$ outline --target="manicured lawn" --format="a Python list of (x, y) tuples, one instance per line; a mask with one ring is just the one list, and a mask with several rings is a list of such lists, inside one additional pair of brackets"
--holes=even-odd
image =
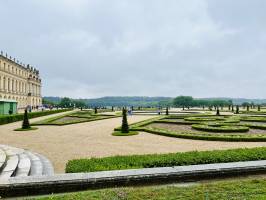
[(39, 200), (46, 200), (50, 199), (57, 200), (73, 200), (71, 199), (88, 200), (143, 200), (141, 199), (150, 200), (261, 200), (266, 199), (266, 179), (246, 179), (248, 180), (220, 181), (218, 182), (202, 183), (194, 185), (181, 186), (175, 185), (155, 186), (137, 187), (119, 188), (96, 190), (60, 195), (54, 195), (47, 197), (42, 198)]
[[(221, 141), (231, 141), (262, 142), (266, 142), (266, 118), (264, 117), (236, 116), (219, 116), (202, 114), (192, 115), (175, 115), (163, 116), (156, 118), (147, 120), (137, 123), (133, 124), (129, 126), (130, 131), (140, 131), (164, 136), (171, 137), (190, 139), (200, 140)], [(172, 130), (169, 125), (170, 130), (164, 126), (166, 124), (170, 125), (176, 130)], [(187, 125), (187, 129), (182, 128), (182, 125)], [(120, 127), (115, 129), (115, 131), (119, 131), (121, 129)], [(159, 124), (163, 124), (163, 127), (158, 126)], [(259, 122), (261, 124), (255, 124)], [(154, 126), (152, 125), (157, 124)]]
[(87, 122), (106, 119), (117, 117), (121, 116), (114, 113), (113, 115), (95, 114), (94, 115), (92, 111), (77, 111), (77, 112), (69, 114), (62, 116), (50, 118), (37, 122), (36, 122), (31, 125), (57, 125), (59, 126), (73, 124)]

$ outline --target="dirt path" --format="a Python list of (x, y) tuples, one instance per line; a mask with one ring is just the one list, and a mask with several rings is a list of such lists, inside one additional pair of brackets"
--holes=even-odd
[[(65, 168), (66, 161), (76, 158), (101, 157), (115, 155), (140, 154), (161, 153), (176, 152), (196, 150), (225, 149), (243, 147), (247, 147), (266, 146), (266, 142), (264, 143), (255, 142), (251, 143), (243, 142), (218, 142), (180, 139), (154, 135), (147, 133), (142, 133), (136, 136), (124, 137), (116, 137), (111, 135), (113, 129), (121, 124), (121, 118), (112, 118), (114, 119), (109, 119), (84, 123), (65, 126), (39, 126), (39, 129), (35, 131), (23, 132), (16, 132), (12, 130), (20, 126), (21, 122), (14, 123), (0, 126), (0, 144), (6, 144), (22, 148), (28, 149), (46, 156), (51, 160), (57, 173), (63, 173)], [(132, 123), (150, 118), (155, 116), (128, 116), (129, 123)], [(33, 121), (37, 121), (48, 117), (40, 117), (42, 118), (31, 120)]]

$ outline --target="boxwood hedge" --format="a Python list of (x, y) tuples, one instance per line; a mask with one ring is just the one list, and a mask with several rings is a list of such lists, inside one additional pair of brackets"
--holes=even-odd
[[(0, 118), (0, 125), (6, 124), (14, 122), (23, 120), (23, 113), (19, 114), (7, 115), (1, 115)], [(63, 109), (61, 110), (51, 110), (47, 111), (35, 112), (28, 113), (29, 118), (34, 118), (48, 115), (58, 113), (69, 111), (72, 109)]]
[(145, 168), (162, 167), (180, 166), (189, 165), (204, 164), (217, 163), (222, 163), (243, 161), (266, 160), (266, 147), (258, 147), (260, 148), (244, 149), (218, 150), (210, 151), (196, 151), (181, 153), (158, 154), (144, 155), (118, 156), (109, 157), (101, 158), (79, 159), (73, 160), (68, 161), (65, 171), (68, 173), (89, 172), (114, 170), (129, 169)]

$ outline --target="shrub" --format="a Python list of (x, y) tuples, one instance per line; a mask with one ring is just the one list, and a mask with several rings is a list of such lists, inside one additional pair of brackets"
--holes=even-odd
[(166, 115), (169, 115), (169, 111), (167, 106), (166, 109)]
[(27, 109), (25, 109), (23, 118), (22, 129), (29, 129), (30, 127), (30, 123), (29, 122)]
[[(6, 124), (18, 121), (22, 121), (24, 117), (24, 114), (19, 113), (21, 114), (5, 115), (1, 115), (0, 118), (0, 125)], [(28, 117), (29, 119), (43, 116), (54, 114), (62, 112), (70, 111), (72, 109), (64, 109), (60, 110), (51, 110), (47, 111), (35, 112), (28, 113)]]
[(220, 113), (219, 108), (217, 108), (216, 113), (217, 116), (220, 116)]
[(97, 107), (95, 107), (94, 110), (94, 114), (97, 114), (98, 112)]
[(193, 128), (197, 130), (212, 132), (245, 132), (249, 131), (249, 127), (242, 126), (236, 125), (230, 125), (232, 124), (225, 125), (221, 125), (217, 124), (217, 126), (215, 125), (199, 124), (193, 124), (192, 127)]
[(123, 109), (122, 114), (122, 123), (121, 132), (124, 133), (129, 133), (129, 128), (127, 120), (127, 111), (124, 107)]
[(158, 154), (144, 155), (117, 156), (102, 158), (79, 159), (73, 160), (68, 161), (65, 172), (67, 173), (90, 172), (111, 170), (132, 169), (142, 168), (165, 167), (180, 166), (189, 165), (219, 163), (236, 162), (243, 161), (266, 160), (266, 147), (258, 147), (260, 148), (242, 149), (221, 150), (207, 151), (196, 151), (181, 153)]
[(239, 106), (237, 104), (236, 109), (236, 114), (239, 114)]

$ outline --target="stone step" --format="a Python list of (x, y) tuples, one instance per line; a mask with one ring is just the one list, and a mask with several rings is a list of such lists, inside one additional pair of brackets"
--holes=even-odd
[(9, 155), (8, 154), (7, 159), (2, 170), (0, 174), (0, 179), (3, 179), (10, 178), (15, 172), (19, 162), (19, 159), (18, 155)]
[(25, 154), (29, 157), (31, 164), (30, 173), (29, 171), (29, 176), (38, 176), (43, 175), (43, 165), (41, 160), (38, 156), (33, 153), (29, 151), (25, 151)]
[(6, 154), (4, 150), (0, 148), (0, 171), (4, 166), (5, 162), (7, 158)]
[(52, 164), (49, 159), (48, 159), (44, 156), (37, 153), (34, 153), (35, 155), (39, 157), (43, 165), (43, 175), (49, 176), (47, 175), (53, 175), (54, 173), (54, 169)]
[(19, 161), (16, 172), (14, 176), (17, 177), (23, 177), (28, 176), (31, 168), (31, 161), (29, 157), (26, 153), (21, 153), (23, 154), (19, 154)]

